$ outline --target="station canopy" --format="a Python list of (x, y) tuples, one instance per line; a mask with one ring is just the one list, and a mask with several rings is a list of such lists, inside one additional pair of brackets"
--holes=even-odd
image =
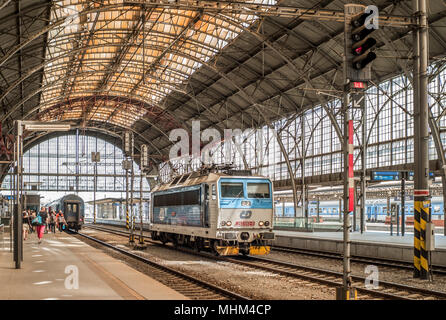
[[(342, 92), (343, 22), (322, 19), (303, 19), (291, 9), (284, 15), (280, 14), (284, 8), (326, 9), (342, 11), (345, 2), (338, 0), (286, 0), (282, 1), (260, 0), (229, 2), (178, 0), (174, 1), (112, 0), (97, 1), (77, 0), (50, 1), (46, 0), (2, 1), (0, 8), (0, 103), (4, 111), (1, 116), (3, 134), (12, 132), (13, 120), (69, 121), (86, 130), (100, 130), (117, 136), (129, 129), (136, 133), (136, 144), (148, 143), (153, 162), (161, 163), (167, 159), (171, 143), (168, 136), (169, 131), (180, 126), (190, 131), (192, 121), (200, 119), (202, 130), (211, 127), (221, 130), (225, 128), (257, 128), (294, 115), (325, 103)], [(410, 70), (412, 47), (411, 27), (377, 29), (377, 60), (373, 63), (372, 72), (375, 83)], [(445, 58), (446, 46), (445, 27), (446, 8), (443, 1), (429, 1), (429, 30), (430, 62), (436, 62)], [(355, 2), (377, 5), (381, 14), (408, 16), (412, 14), (410, 1), (375, 0)]]
[[(163, 108), (160, 104), (173, 89), (179, 87), (205, 62), (212, 58), (241, 32), (240, 28), (231, 23), (199, 11), (183, 10), (127, 5), (121, 0), (114, 0), (99, 2), (80, 0), (66, 0), (55, 3), (51, 11), (51, 22), (63, 21), (61, 27), (49, 30), (45, 57), (50, 61), (45, 67), (39, 119), (44, 121), (63, 120), (110, 122), (119, 126), (130, 127), (143, 117), (151, 107)], [(244, 14), (240, 14), (230, 17), (236, 21), (244, 21), (248, 26), (255, 17)]]

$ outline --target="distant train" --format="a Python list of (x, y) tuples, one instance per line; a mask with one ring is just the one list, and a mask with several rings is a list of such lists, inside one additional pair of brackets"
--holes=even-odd
[(169, 242), (192, 247), (198, 250), (206, 248), (220, 255), (236, 255), (240, 253), (253, 255), (266, 254), (270, 252), (271, 241), (275, 239), (272, 231), (273, 213), (272, 183), (268, 178), (257, 176), (237, 176), (237, 174), (211, 173), (202, 174), (195, 172), (175, 178), (172, 182), (156, 187), (152, 190), (150, 224), (152, 239), (159, 240), (164, 243)]
[[(366, 200), (366, 219), (370, 222), (384, 222), (388, 214), (387, 205), (387, 199), (382, 199), (378, 200)], [(332, 217), (334, 218), (339, 217), (339, 201), (320, 201), (319, 208), (319, 217)], [(442, 197), (433, 197), (431, 201), (431, 212), (433, 220), (439, 220), (443, 219), (444, 209), (443, 201)], [(287, 217), (294, 217), (294, 208), (293, 203), (286, 203), (284, 205), (278, 201), (275, 205), (275, 216), (280, 217), (284, 216)], [(308, 205), (308, 216), (317, 216), (317, 205), (316, 201), (310, 201)], [(406, 200), (405, 205), (405, 213), (406, 217), (413, 216), (413, 200)], [(400, 205), (401, 201), (399, 200), (391, 199), (390, 203), (392, 204), (396, 203)], [(301, 207), (299, 207), (297, 217), (302, 216), (301, 211)]]
[(85, 213), (84, 203), (83, 199), (78, 196), (73, 194), (70, 194), (63, 197), (53, 201), (46, 206), (51, 208), (56, 211), (62, 210), (66, 221), (69, 228), (77, 230), (81, 229), (84, 223)]

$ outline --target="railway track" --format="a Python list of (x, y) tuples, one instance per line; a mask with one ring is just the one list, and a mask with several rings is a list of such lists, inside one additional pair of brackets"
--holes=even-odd
[[(371, 264), (384, 267), (393, 268), (397, 268), (409, 270), (413, 270), (413, 264), (408, 262), (391, 260), (370, 258), (357, 256), (351, 256), (351, 262), (361, 263), (366, 264)], [(290, 248), (277, 246), (273, 246), (272, 250), (287, 253), (299, 254), (324, 258), (335, 260), (342, 260), (343, 258), (341, 254), (335, 253), (331, 253), (320, 251), (294, 248)], [(432, 268), (432, 273), (440, 275), (446, 275), (446, 268), (441, 266), (437, 266), (433, 265)]]
[[(387, 259), (377, 258), (372, 258), (357, 256), (351, 256), (351, 262), (356, 263), (369, 264), (391, 269), (395, 269), (395, 268), (407, 270), (413, 270), (413, 264), (408, 262), (391, 260)], [(297, 254), (311, 256), (333, 260), (338, 260), (342, 262), (343, 258), (342, 254), (321, 251), (305, 249), (294, 248), (290, 248), (278, 246), (273, 246), (271, 250), (286, 253)], [(433, 265), (431, 270), (434, 275), (446, 276), (446, 267), (439, 266), (437, 265)], [(110, 225), (110, 227), (122, 229), (122, 227), (115, 225)], [(115, 230), (118, 232), (126, 232), (121, 230)], [(137, 235), (139, 235), (139, 230), (136, 231)]]
[(230, 300), (249, 300), (248, 298), (215, 285), (211, 283), (200, 280), (178, 271), (148, 259), (132, 252), (80, 232), (72, 232), (84, 238), (99, 244), (110, 249), (140, 262), (141, 262), (150, 267), (150, 276), (166, 285), (176, 291), (191, 299)]
[[(315, 281), (328, 286), (341, 286), (343, 273), (339, 272), (310, 267), (273, 260), (269, 258), (251, 257), (244, 257), (242, 258), (226, 258), (226, 260), (236, 263), (257, 268), (266, 271), (278, 273), (287, 276), (296, 277), (311, 281)], [(366, 278), (358, 276), (352, 276), (352, 284), (357, 290), (359, 295), (358, 299), (370, 299), (377, 298), (407, 300), (434, 300), (446, 298), (446, 292), (435, 291), (427, 289), (390, 282), (383, 281), (379, 281), (379, 287), (376, 289), (370, 289), (365, 287)]]
[[(267, 258), (255, 257), (217, 257), (213, 255), (201, 252), (199, 253), (185, 248), (181, 248), (182, 251), (196, 255), (246, 266), (256, 269), (282, 275), (282, 276), (301, 279), (308, 282), (315, 282), (325, 286), (334, 287), (339, 287), (342, 283), (342, 273), (330, 270), (327, 270), (300, 265), (288, 263)], [(411, 300), (434, 300), (446, 298), (446, 292), (437, 291), (396, 283), (383, 281), (379, 281), (379, 287), (375, 289), (365, 287), (366, 278), (358, 276), (352, 276), (353, 286), (358, 290), (358, 299), (388, 299)], [(128, 232), (117, 230), (111, 230), (107, 228), (92, 226), (90, 228), (128, 237)], [(173, 246), (164, 246), (155, 241), (147, 240), (154, 244), (175, 250)]]

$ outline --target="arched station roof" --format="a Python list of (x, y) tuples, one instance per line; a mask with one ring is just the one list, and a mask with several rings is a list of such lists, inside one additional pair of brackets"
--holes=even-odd
[[(179, 126), (190, 130), (192, 120), (200, 119), (202, 128), (238, 128), (257, 127), (327, 102), (329, 96), (320, 94), (320, 89), (338, 96), (342, 85), (343, 22), (320, 19), (306, 20), (296, 8), (327, 9), (342, 12), (345, 0), (258, 0), (231, 2), (177, 0), (173, 1), (115, 0), (94, 1), (80, 0), (4, 0), (0, 6), (0, 98), (2, 133), (11, 132), (13, 120), (71, 121), (81, 128), (94, 128), (115, 134), (130, 129), (136, 132), (136, 144), (147, 143), (156, 163), (165, 160), (171, 143), (167, 132)], [(378, 58), (372, 66), (373, 79), (377, 82), (410, 70), (412, 49), (411, 27), (383, 27), (378, 30)], [(431, 62), (444, 60), (446, 51), (446, 7), (443, 0), (429, 2), (429, 38)], [(412, 14), (411, 1), (375, 0), (355, 3), (378, 5), (381, 14), (408, 16)]]

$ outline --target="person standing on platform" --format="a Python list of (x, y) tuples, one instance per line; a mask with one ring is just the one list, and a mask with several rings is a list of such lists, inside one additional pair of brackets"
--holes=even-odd
[(55, 226), (56, 220), (55, 213), (52, 209), (52, 207), (49, 207), (49, 212), (48, 216), (49, 222), (49, 231), (53, 233), (55, 233)]
[[(45, 228), (44, 233), (47, 234), (48, 232), (49, 227), (48, 220), (48, 219), (46, 220), (45, 224)], [(47, 216), (47, 218), (48, 218), (48, 208), (44, 207), (45, 212)]]
[(30, 234), (34, 232), (33, 227), (31, 223), (34, 218), (33, 213), (32, 215), (32, 210), (28, 209), (27, 211), (28, 219), (28, 224), (29, 228), (28, 233)]
[(64, 224), (65, 224), (65, 220), (63, 214), (61, 210), (59, 210), (58, 215), (58, 227), (60, 232), (62, 232)]
[(31, 228), (32, 232), (35, 232), (36, 230), (36, 226), (32, 225), (32, 221), (36, 218), (37, 215), (35, 210), (32, 210), (31, 213), (30, 221), (31, 223)]
[(45, 229), (46, 223), (47, 225), (48, 215), (45, 209), (46, 208), (41, 208), (41, 209), (36, 218), (36, 220), (40, 220), (41, 221), (36, 222), (36, 228), (38, 240), (39, 245), (40, 244), (42, 240)]
[(59, 224), (59, 217), (60, 215), (58, 211), (55, 211), (55, 224), (56, 228), (60, 231)]

